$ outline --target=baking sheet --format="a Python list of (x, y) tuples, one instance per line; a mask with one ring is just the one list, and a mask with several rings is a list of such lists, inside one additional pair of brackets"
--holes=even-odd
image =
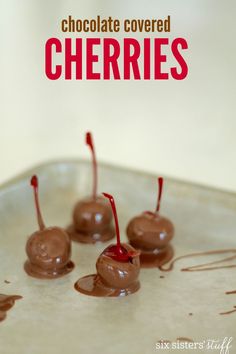
[[(142, 354), (159, 352), (170, 353), (188, 352), (209, 353), (209, 350), (156, 350), (156, 343), (160, 340), (175, 341), (177, 337), (186, 337), (198, 342), (210, 339), (222, 340), (226, 337), (235, 337), (231, 344), (230, 353), (236, 353), (236, 313), (226, 316), (219, 316), (220, 312), (230, 310), (236, 305), (236, 295), (225, 295), (225, 291), (236, 290), (236, 268), (207, 272), (180, 272), (181, 267), (199, 263), (199, 259), (180, 261), (172, 272), (163, 274), (165, 278), (160, 278), (161, 272), (157, 269), (142, 269), (140, 274), (141, 290), (135, 294), (122, 298), (97, 298), (85, 296), (75, 291), (73, 286), (75, 281), (80, 277), (94, 272), (97, 257), (107, 244), (93, 246), (73, 243), (72, 258), (76, 265), (75, 270), (64, 278), (53, 280), (37, 280), (26, 275), (23, 269), (25, 258), (25, 244), (27, 237), (37, 228), (32, 191), (29, 185), (29, 177), (34, 173), (38, 174), (40, 181), (40, 199), (45, 223), (49, 226), (55, 225), (64, 226), (70, 224), (72, 208), (77, 200), (90, 193), (91, 187), (91, 164), (86, 161), (61, 161), (39, 166), (1, 187), (0, 192), (0, 249), (1, 269), (0, 274), (1, 294), (18, 294), (23, 296), (7, 314), (7, 319), (0, 324), (0, 354), (15, 353), (19, 354), (102, 353), (138, 353)], [(193, 252), (226, 248), (236, 248), (236, 195), (166, 179), (162, 207), (162, 214), (167, 216), (175, 223), (176, 233), (173, 243), (177, 256)], [(126, 241), (125, 228), (130, 218), (143, 211), (155, 207), (157, 186), (156, 177), (136, 172), (104, 165), (99, 165), (99, 190), (113, 194), (116, 199), (120, 224), (122, 241)], [(210, 260), (202, 257), (201, 262)], [(3, 280), (8, 280), (11, 284), (6, 284)], [(220, 256), (209, 259), (219, 259)]]

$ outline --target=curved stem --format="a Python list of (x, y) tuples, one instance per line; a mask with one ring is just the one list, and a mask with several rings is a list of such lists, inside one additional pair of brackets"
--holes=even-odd
[(34, 195), (36, 210), (37, 218), (40, 231), (41, 230), (45, 229), (45, 225), (43, 220), (40, 208), (38, 194), (38, 179), (36, 175), (33, 175), (31, 179), (31, 186), (33, 187), (34, 191)]
[(158, 179), (158, 196), (157, 200), (156, 213), (159, 213), (161, 202), (162, 193), (163, 187), (163, 179), (164, 178), (160, 177)]
[(111, 206), (115, 222), (116, 233), (117, 243), (117, 248), (118, 252), (123, 253), (122, 250), (120, 240), (120, 233), (118, 220), (116, 208), (115, 202), (113, 196), (109, 194), (105, 193), (103, 193), (104, 196), (109, 199)]
[(92, 135), (90, 132), (87, 132), (86, 135), (86, 144), (90, 147), (92, 155), (93, 174), (93, 199), (96, 199), (97, 191), (97, 164), (95, 151), (93, 142)]

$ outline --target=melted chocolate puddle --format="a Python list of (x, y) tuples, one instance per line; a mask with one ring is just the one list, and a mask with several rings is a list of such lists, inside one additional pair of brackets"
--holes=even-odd
[(139, 290), (140, 286), (140, 285), (139, 281), (137, 281), (133, 282), (130, 286), (124, 289), (113, 288), (105, 285), (98, 274), (94, 274), (86, 276), (85, 276), (79, 279), (74, 285), (75, 290), (76, 290), (86, 295), (101, 297), (116, 297), (129, 295), (134, 293)]
[(14, 305), (16, 300), (22, 299), (22, 296), (16, 295), (8, 295), (0, 294), (0, 322), (4, 320), (6, 317), (7, 311), (11, 309)]
[(213, 255), (224, 254), (232, 253), (235, 255), (221, 259), (220, 260), (193, 266), (182, 268), (181, 271), (187, 271), (191, 272), (196, 271), (203, 271), (220, 269), (231, 268), (236, 268), (236, 264), (228, 265), (217, 265), (222, 263), (231, 261), (236, 259), (236, 249), (228, 249), (224, 250), (216, 250), (204, 252), (194, 253), (181, 256), (176, 258), (166, 267), (161, 266), (158, 268), (162, 271), (169, 271), (173, 270), (174, 266), (175, 263), (180, 260), (187, 258), (191, 258), (203, 256), (209, 256)]

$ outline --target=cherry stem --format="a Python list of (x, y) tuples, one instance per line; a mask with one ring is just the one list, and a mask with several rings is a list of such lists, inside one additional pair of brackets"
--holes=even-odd
[(123, 253), (120, 241), (120, 233), (118, 219), (117, 214), (116, 207), (114, 199), (112, 195), (106, 193), (102, 193), (105, 197), (109, 199), (111, 206), (113, 214), (115, 221), (116, 234), (117, 242), (117, 249), (119, 253)]
[(86, 135), (86, 144), (90, 147), (92, 155), (93, 173), (93, 199), (96, 199), (97, 191), (97, 164), (95, 151), (94, 147), (93, 140), (91, 132), (87, 132)]
[(33, 187), (34, 191), (34, 195), (36, 210), (38, 222), (39, 228), (41, 230), (45, 229), (45, 225), (43, 220), (40, 208), (38, 194), (38, 179), (36, 175), (33, 175), (31, 179), (31, 186)]
[(164, 178), (160, 177), (158, 179), (158, 196), (156, 209), (156, 213), (159, 213), (161, 202), (162, 193), (163, 189), (163, 179)]

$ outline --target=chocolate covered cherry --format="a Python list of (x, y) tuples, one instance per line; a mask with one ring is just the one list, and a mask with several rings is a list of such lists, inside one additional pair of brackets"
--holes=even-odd
[(115, 205), (113, 197), (107, 194), (103, 194), (110, 200), (114, 216), (116, 228), (117, 243), (106, 248), (99, 257), (96, 263), (97, 274), (90, 275), (79, 279), (75, 284), (75, 289), (84, 294), (95, 296), (125, 296), (135, 292), (141, 287), (138, 278), (140, 269), (139, 252), (129, 245), (120, 243), (120, 237), (118, 221)]
[(173, 225), (170, 220), (155, 213), (145, 212), (140, 215), (132, 219), (129, 223), (127, 229), (127, 234), (131, 245), (136, 248), (145, 250), (162, 249), (166, 247), (174, 236), (174, 229)]
[(140, 268), (139, 253), (135, 252), (135, 249), (131, 246), (127, 244), (121, 244), (123, 251), (125, 255), (127, 254), (129, 258), (123, 261), (118, 258), (112, 257), (112, 252), (113, 254), (112, 248), (117, 246), (109, 246), (99, 257), (96, 263), (97, 274), (99, 275), (102, 282), (111, 288), (118, 289), (123, 289), (136, 288), (138, 284), (138, 279)]
[(30, 275), (39, 278), (56, 278), (68, 273), (74, 268), (74, 264), (70, 261), (71, 251), (71, 242), (68, 235), (64, 229), (57, 227), (52, 227), (46, 228), (43, 221), (39, 205), (38, 196), (38, 181), (36, 176), (32, 176), (31, 183), (34, 189), (35, 202), (36, 206), (39, 229), (30, 236), (26, 244), (26, 251), (28, 259), (25, 263), (25, 271)]
[(94, 243), (98, 241), (104, 242), (114, 237), (114, 229), (112, 225), (112, 212), (109, 204), (105, 198), (96, 196), (95, 198), (91, 197), (88, 197), (78, 202), (75, 207), (73, 213), (73, 228), (75, 231), (72, 235), (72, 239), (85, 243)]
[(138, 216), (134, 217), (129, 223), (127, 227), (127, 234), (130, 244), (137, 249), (139, 249), (141, 252), (140, 256), (141, 266), (146, 267), (160, 266), (165, 263), (169, 261), (173, 256), (173, 248), (169, 243), (172, 239), (174, 235), (174, 227), (171, 221), (164, 217), (159, 214), (161, 197), (163, 184), (163, 178), (158, 179), (159, 184), (159, 188), (158, 199), (157, 207), (155, 212), (147, 211)]
[(78, 202), (75, 206), (73, 213), (73, 224), (68, 229), (71, 238), (75, 241), (85, 243), (89, 243), (104, 242), (109, 240), (114, 237), (115, 233), (112, 224), (112, 213), (110, 205), (105, 198), (101, 196), (97, 196), (97, 165), (94, 147), (91, 133), (86, 133), (86, 143), (90, 148), (92, 153), (93, 165), (93, 191), (92, 196), (84, 198)]

